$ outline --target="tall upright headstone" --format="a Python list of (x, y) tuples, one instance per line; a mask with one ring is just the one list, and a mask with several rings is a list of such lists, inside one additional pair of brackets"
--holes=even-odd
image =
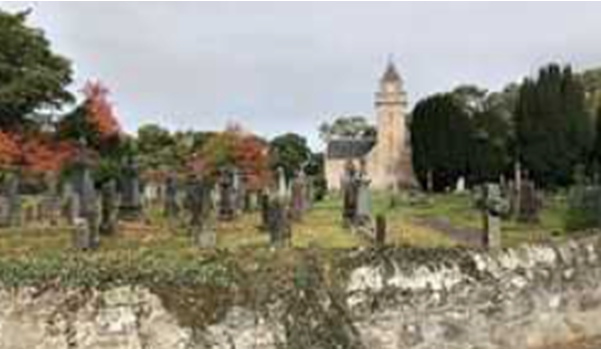
[(164, 215), (168, 218), (174, 218), (178, 216), (179, 211), (179, 207), (177, 199), (178, 198), (177, 179), (173, 173), (167, 176), (165, 182), (164, 205)]
[(281, 200), (285, 200), (286, 199), (288, 195), (288, 191), (286, 177), (285, 173), (284, 168), (280, 166), (280, 167), (277, 168), (277, 192), (278, 196)]
[(6, 184), (6, 195), (8, 203), (8, 218), (9, 226), (17, 226), (21, 224), (21, 199), (19, 190), (20, 184), (20, 172), (16, 171), (18, 172), (10, 173), (8, 176)]
[(119, 216), (124, 219), (129, 220), (135, 220), (140, 216), (142, 208), (142, 200), (140, 192), (140, 184), (138, 167), (135, 159), (132, 155), (126, 158), (126, 159), (122, 167), (122, 175), (120, 187), (121, 201), (120, 200)]
[(99, 243), (99, 236), (97, 198), (95, 187), (90, 167), (91, 161), (88, 157), (82, 143), (76, 157), (73, 168), (72, 179), (74, 186), (74, 194), (77, 199), (78, 206), (74, 222), (75, 226), (75, 235), (74, 240), (75, 246), (79, 249), (87, 250), (96, 248)]
[(271, 246), (275, 248), (280, 248), (288, 246), (291, 244), (292, 234), (286, 203), (279, 198), (277, 198), (270, 200), (269, 207), (268, 230), (270, 237)]
[(230, 221), (234, 219), (235, 215), (235, 199), (233, 183), (233, 175), (231, 169), (223, 168), (219, 177), (218, 189), (219, 193), (218, 212), (218, 216), (219, 220), (226, 221)]
[(208, 226), (209, 208), (209, 197), (208, 188), (203, 182), (201, 178), (196, 175), (191, 175), (188, 181), (186, 190), (185, 205), (186, 208), (189, 212), (190, 221), (189, 222), (190, 231), (192, 239), (195, 245), (201, 248), (213, 248), (216, 244), (216, 236), (214, 231)]
[(0, 226), (5, 227), (9, 227), (19, 225), (21, 214), (21, 204), (19, 192), (19, 179), (17, 173), (12, 172), (7, 174), (3, 182), (2, 197), (0, 208)]
[(499, 185), (490, 183), (485, 185), (481, 202), (481, 206), (484, 219), (484, 223), (483, 246), (489, 249), (497, 249), (501, 247), (502, 240), (501, 233), (501, 216), (505, 214), (509, 209), (509, 204), (502, 196)]
[(116, 230), (117, 220), (116, 216), (117, 202), (117, 188), (116, 184), (114, 180), (109, 180), (102, 186), (101, 193), (101, 221), (99, 229), (101, 234), (106, 235), (110, 235), (114, 234)]
[(304, 212), (306, 209), (306, 177), (302, 171), (299, 171), (292, 182), (291, 187), (291, 201), (290, 205), (291, 213), (291, 219), (298, 221), (302, 219)]
[(360, 171), (353, 182), (354, 187), (356, 192), (356, 202), (355, 223), (361, 225), (366, 224), (371, 221), (371, 204), (370, 191), (369, 186), (371, 182), (367, 175), (366, 167), (364, 162), (362, 162)]
[(352, 226), (355, 222), (357, 210), (357, 193), (356, 168), (352, 161), (348, 161), (345, 165), (345, 170), (341, 180), (343, 200), (343, 210), (342, 214), (343, 224), (346, 227)]

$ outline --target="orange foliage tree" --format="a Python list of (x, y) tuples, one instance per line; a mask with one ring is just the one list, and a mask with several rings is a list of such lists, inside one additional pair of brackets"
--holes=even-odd
[(28, 170), (35, 173), (42, 173), (51, 172), (58, 173), (75, 153), (75, 147), (70, 143), (62, 141), (58, 142), (40, 137), (34, 137), (25, 141), (22, 146), (24, 167)]
[(16, 164), (19, 160), (21, 155), (21, 151), (16, 137), (9, 133), (0, 131), (0, 167), (5, 168), (10, 167)]
[(70, 143), (61, 141), (55, 141), (51, 135), (46, 135), (38, 133), (27, 135), (16, 135), (4, 132), (0, 132), (0, 167), (6, 169), (18, 166), (23, 170), (30, 173), (36, 173), (59, 172), (68, 159), (74, 154), (74, 148)]
[(86, 100), (85, 104), (87, 112), (88, 121), (95, 127), (101, 139), (118, 135), (121, 131), (121, 127), (115, 114), (112, 105), (108, 99), (109, 90), (99, 81), (88, 81), (82, 91)]
[(269, 177), (268, 148), (266, 143), (254, 135), (244, 132), (238, 127), (229, 127), (224, 132), (213, 135), (204, 145), (201, 150), (194, 155), (188, 165), (189, 169), (194, 172), (200, 172), (209, 177), (214, 177), (218, 172), (220, 168), (227, 166), (234, 166), (238, 168), (248, 189), (253, 190), (260, 189), (268, 183)]

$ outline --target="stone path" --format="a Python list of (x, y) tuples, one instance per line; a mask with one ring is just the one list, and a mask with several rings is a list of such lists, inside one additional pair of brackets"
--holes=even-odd
[(481, 231), (473, 228), (466, 228), (464, 227), (460, 228), (452, 225), (447, 218), (437, 217), (439, 218), (429, 218), (415, 219), (415, 222), (418, 224), (440, 232), (444, 234), (451, 239), (463, 245), (471, 247), (482, 247), (482, 242), (481, 238), (482, 234)]

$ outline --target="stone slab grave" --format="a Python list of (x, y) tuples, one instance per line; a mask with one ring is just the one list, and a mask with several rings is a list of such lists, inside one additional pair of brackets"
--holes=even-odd
[(275, 248), (281, 248), (290, 246), (292, 237), (292, 231), (288, 209), (285, 202), (279, 198), (275, 198), (269, 201), (267, 219), (268, 231), (270, 239), (270, 245)]
[(210, 196), (208, 184), (204, 183), (198, 176), (192, 175), (188, 180), (186, 188), (185, 207), (189, 214), (189, 223), (190, 235), (195, 246), (206, 249), (216, 247), (216, 232), (211, 226), (209, 221), (210, 213)]
[(221, 168), (217, 186), (218, 194), (217, 211), (218, 219), (222, 221), (230, 221), (234, 219), (236, 214), (236, 201), (234, 187), (234, 175), (231, 168)]
[(101, 194), (101, 210), (99, 232), (103, 235), (111, 235), (115, 234), (117, 226), (117, 211), (118, 201), (117, 185), (115, 180), (110, 180), (102, 185)]
[(142, 212), (142, 199), (140, 185), (139, 172), (137, 163), (134, 157), (131, 156), (127, 158), (122, 166), (120, 186), (120, 195), (121, 195), (119, 211), (119, 217), (126, 220), (135, 220), (139, 218)]

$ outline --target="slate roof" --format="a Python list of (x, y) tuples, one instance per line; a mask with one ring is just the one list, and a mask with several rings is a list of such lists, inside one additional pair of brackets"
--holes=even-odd
[(328, 143), (326, 153), (327, 158), (332, 159), (353, 159), (360, 158), (365, 156), (371, 151), (377, 141), (373, 140), (349, 139), (341, 139), (339, 140), (333, 140)]

